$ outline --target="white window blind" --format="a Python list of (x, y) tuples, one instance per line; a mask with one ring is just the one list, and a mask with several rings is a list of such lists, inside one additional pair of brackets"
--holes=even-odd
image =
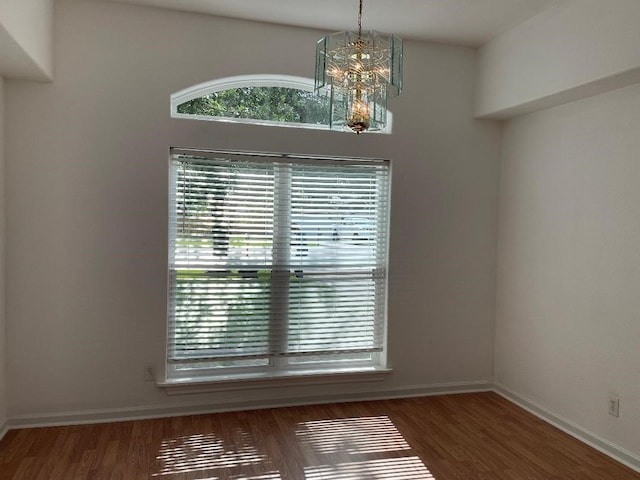
[(390, 168), (388, 161), (305, 158), (277, 155), (254, 155), (225, 152), (208, 152), (172, 149), (171, 155), (170, 206), (170, 276), (168, 351), (169, 373), (192, 369), (285, 368), (302, 361), (306, 366), (338, 359), (342, 361), (366, 359), (383, 348), (386, 316), (386, 279)]

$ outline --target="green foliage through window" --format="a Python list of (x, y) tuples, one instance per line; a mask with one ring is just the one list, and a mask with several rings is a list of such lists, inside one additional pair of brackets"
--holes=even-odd
[(177, 106), (177, 113), (182, 114), (242, 119), (250, 119), (279, 122), (313, 124), (325, 125), (329, 124), (329, 101), (324, 97), (320, 97), (309, 91), (292, 88), (280, 87), (261, 87), (245, 87), (229, 89), (211, 93), (188, 101)]

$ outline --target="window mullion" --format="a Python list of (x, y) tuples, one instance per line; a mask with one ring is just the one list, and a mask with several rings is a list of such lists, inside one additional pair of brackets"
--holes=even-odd
[(271, 364), (277, 368), (282, 367), (285, 359), (276, 355), (287, 352), (288, 332), (289, 300), (290, 267), (291, 211), (291, 166), (287, 164), (275, 166), (274, 179), (274, 212), (272, 264), (271, 303), (269, 350), (274, 356)]

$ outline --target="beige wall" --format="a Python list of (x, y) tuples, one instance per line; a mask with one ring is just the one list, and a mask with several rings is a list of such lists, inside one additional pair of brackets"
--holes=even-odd
[(53, 72), (52, 41), (53, 31), (52, 15), (53, 7), (53, 0), (0, 0), (0, 74), (7, 78), (14, 78), (47, 81), (51, 79)]
[(583, 98), (602, 92), (640, 82), (640, 29), (636, 28), (640, 20), (640, 3), (636, 0), (566, 0), (487, 42), (479, 51), (479, 64), (477, 84), (477, 115), (494, 118), (508, 118)]
[[(346, 396), (374, 391), (397, 395), (426, 385), (492, 380), (495, 259), (500, 128), (496, 123), (473, 121), (473, 97), (476, 60), (472, 49), (406, 42), (405, 58), (405, 92), (391, 102), (395, 132), (392, 136), (348, 134), (169, 119), (169, 94), (214, 78), (253, 73), (276, 73), (305, 76), (313, 75), (315, 44), (322, 32), (257, 24), (136, 7), (116, 3), (63, 0), (56, 3), (56, 79), (52, 85), (7, 81), (7, 244), (9, 364), (9, 413), (12, 417), (79, 410), (227, 402), (335, 394)], [(389, 360), (395, 371), (384, 382), (250, 391), (170, 397), (143, 380), (143, 365), (163, 362), (166, 313), (167, 215), (167, 152), (171, 145), (341, 155), (387, 157), (393, 160), (389, 305)]]
[[(510, 121), (505, 125), (501, 174), (498, 257), (495, 372), (497, 384), (600, 438), (613, 443), (638, 455), (640, 451), (640, 385), (639, 379), (640, 297), (638, 290), (640, 283), (640, 164), (637, 159), (640, 148), (640, 86), (633, 86)], [(620, 419), (607, 415), (607, 403), (610, 392), (620, 396)]]

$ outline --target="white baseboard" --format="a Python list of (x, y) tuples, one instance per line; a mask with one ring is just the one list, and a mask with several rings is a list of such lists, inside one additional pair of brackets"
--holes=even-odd
[(9, 424), (7, 420), (5, 419), (0, 419), (0, 441), (5, 436), (9, 429)]
[(551, 412), (531, 401), (523, 397), (499, 384), (494, 384), (494, 391), (506, 399), (531, 413), (546, 422), (556, 427), (575, 438), (634, 470), (640, 472), (640, 456), (633, 453), (605, 439), (575, 423)]
[(492, 383), (484, 380), (474, 382), (461, 382), (412, 386), (370, 391), (345, 395), (338, 394), (330, 395), (297, 397), (288, 399), (252, 400), (238, 402), (216, 403), (211, 402), (201, 403), (161, 405), (141, 407), (96, 410), (17, 416), (11, 417), (7, 425), (11, 429), (101, 423), (192, 415), (255, 409), (260, 409), (328, 403), (379, 400), (462, 393), (468, 393), (492, 391)]

